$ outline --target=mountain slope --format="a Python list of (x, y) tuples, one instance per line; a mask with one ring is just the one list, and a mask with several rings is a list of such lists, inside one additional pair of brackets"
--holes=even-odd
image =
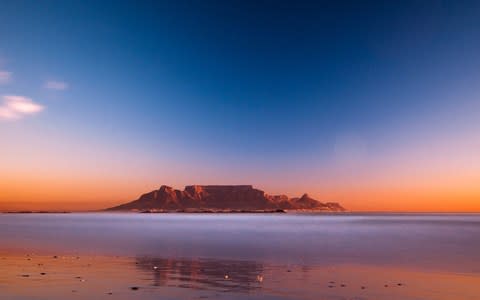
[(107, 209), (109, 211), (186, 211), (213, 210), (219, 211), (238, 210), (258, 211), (265, 210), (304, 210), (327, 211), (344, 211), (345, 209), (337, 203), (322, 203), (310, 197), (306, 194), (299, 198), (294, 198), (290, 199), (284, 195), (268, 195), (264, 191), (254, 188), (250, 185), (196, 185), (186, 186), (183, 191), (174, 189), (171, 187), (164, 185), (158, 189), (142, 195), (137, 200)]

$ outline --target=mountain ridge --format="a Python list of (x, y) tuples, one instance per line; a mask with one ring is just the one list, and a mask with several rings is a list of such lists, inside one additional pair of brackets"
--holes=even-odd
[(292, 210), (293, 211), (315, 211), (340, 212), (346, 210), (339, 203), (333, 202), (328, 202), (324, 203), (314, 199), (305, 193), (301, 197), (291, 198), (285, 195), (270, 195), (259, 189), (254, 188), (252, 185), (189, 185), (185, 186), (184, 190), (179, 190), (163, 184), (159, 189), (143, 194), (136, 200), (106, 209), (108, 211), (131, 211), (154, 212), (190, 212), (205, 211), (205, 210), (222, 212), (235, 211), (266, 211), (279, 212)]

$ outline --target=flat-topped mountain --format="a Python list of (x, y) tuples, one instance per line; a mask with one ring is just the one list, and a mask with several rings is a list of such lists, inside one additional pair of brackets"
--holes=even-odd
[(107, 209), (109, 211), (136, 211), (153, 212), (184, 211), (188, 212), (209, 211), (227, 212), (230, 211), (273, 211), (296, 210), (331, 211), (346, 211), (340, 204), (332, 202), (323, 203), (316, 200), (305, 194), (298, 198), (290, 198), (285, 195), (268, 195), (264, 191), (254, 188), (250, 185), (194, 185), (186, 186), (183, 191), (175, 189), (162, 184), (161, 188), (142, 195), (138, 199), (131, 202)]

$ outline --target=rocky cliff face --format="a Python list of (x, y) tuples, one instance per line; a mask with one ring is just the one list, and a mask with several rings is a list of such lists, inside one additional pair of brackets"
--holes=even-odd
[(250, 211), (283, 209), (284, 210), (308, 210), (331, 211), (344, 211), (345, 209), (337, 203), (322, 203), (310, 197), (306, 194), (299, 198), (294, 198), (290, 199), (284, 195), (267, 195), (264, 191), (254, 188), (250, 185), (196, 185), (186, 186), (183, 191), (174, 189), (171, 187), (163, 185), (157, 190), (142, 195), (139, 199), (125, 204), (107, 209), (113, 211), (143, 211), (147, 210), (164, 211), (200, 210), (204, 209), (225, 211), (232, 210), (246, 210)]

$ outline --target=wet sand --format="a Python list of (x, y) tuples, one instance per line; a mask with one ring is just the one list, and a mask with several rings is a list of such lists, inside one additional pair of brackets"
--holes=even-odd
[(7, 253), (0, 256), (0, 288), (2, 299), (191, 299), (363, 299), (435, 299), (439, 300), (456, 299), (477, 299), (480, 294), (480, 279), (479, 275), (430, 272), (412, 269), (358, 265), (311, 266), (262, 264), (258, 262), (202, 259), (177, 259), (142, 257), (138, 258), (103, 256), (22, 255)]

